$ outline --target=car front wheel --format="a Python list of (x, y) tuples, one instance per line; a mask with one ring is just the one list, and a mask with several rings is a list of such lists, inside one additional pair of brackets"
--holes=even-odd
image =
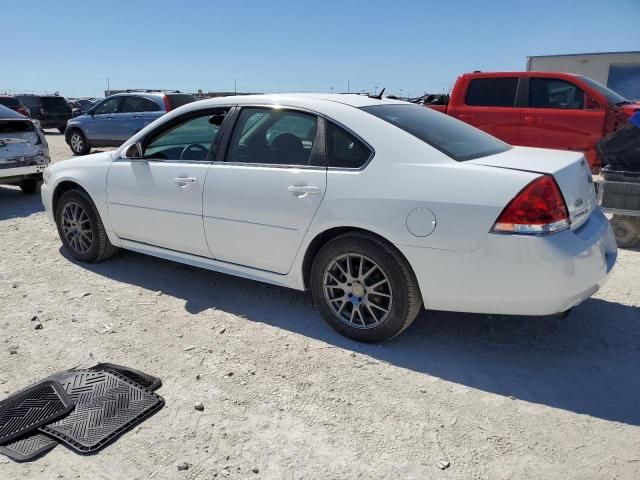
[(337, 237), (323, 246), (314, 259), (311, 272), (311, 288), (314, 299), (326, 321), (338, 332), (357, 341), (368, 342), (379, 342), (391, 339), (406, 329), (414, 320), (423, 304), (414, 274), (404, 258), (392, 247), (385, 242), (373, 236), (362, 233), (352, 233)]
[(99, 262), (112, 256), (118, 250), (109, 241), (105, 229), (95, 206), (90, 198), (85, 192), (78, 190), (70, 190), (63, 193), (57, 202), (55, 210), (55, 218), (59, 235), (63, 244), (76, 260), (88, 262)]
[(85, 155), (90, 152), (90, 148), (87, 142), (86, 138), (80, 130), (74, 129), (69, 135), (69, 139), (68, 143), (74, 155)]

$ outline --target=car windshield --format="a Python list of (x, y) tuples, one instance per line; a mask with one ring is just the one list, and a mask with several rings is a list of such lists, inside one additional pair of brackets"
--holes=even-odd
[(411, 134), (457, 161), (466, 161), (503, 152), (509, 149), (509, 145), (478, 129), (451, 117), (426, 107), (409, 104), (389, 104), (363, 107), (361, 109)]
[(581, 76), (581, 80), (604, 96), (609, 104), (614, 105), (626, 104), (631, 102), (621, 95), (615, 92), (607, 87), (592, 79), (588, 77)]

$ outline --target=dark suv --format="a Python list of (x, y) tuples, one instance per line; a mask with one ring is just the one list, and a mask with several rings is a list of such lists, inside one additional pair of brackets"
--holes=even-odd
[(75, 155), (85, 155), (94, 147), (118, 147), (134, 134), (155, 120), (171, 110), (196, 100), (195, 96), (178, 92), (150, 91), (127, 91), (129, 92), (109, 96), (89, 109), (86, 113), (75, 117), (69, 122), (65, 134), (66, 141)]
[(72, 118), (72, 112), (68, 103), (64, 97), (56, 95), (38, 95), (24, 94), (17, 96), (24, 105), (29, 109), (32, 118), (39, 121), (43, 129), (52, 128), (56, 128), (62, 133), (64, 132), (68, 121)]

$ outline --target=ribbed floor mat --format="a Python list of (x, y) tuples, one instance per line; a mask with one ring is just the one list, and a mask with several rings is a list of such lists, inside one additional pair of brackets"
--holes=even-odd
[(31, 433), (26, 436), (12, 441), (7, 444), (0, 447), (0, 453), (16, 461), (22, 462), (32, 460), (54, 448), (58, 445), (58, 441), (42, 433)]
[(69, 372), (67, 377), (61, 380), (64, 389), (76, 405), (75, 409), (67, 416), (53, 423), (40, 427), (41, 431), (65, 443), (80, 453), (94, 453), (163, 407), (165, 401), (153, 392), (138, 385), (124, 376), (114, 371), (79, 370)]
[(36, 428), (60, 418), (74, 408), (74, 405), (63, 387), (57, 381), (45, 381), (23, 390), (4, 400), (0, 405), (0, 444), (4, 444), (22, 436)]
[(89, 370), (104, 371), (119, 373), (129, 379), (143, 387), (149, 390), (154, 391), (158, 389), (163, 385), (159, 378), (131, 368), (109, 363), (100, 363), (91, 368), (90, 366)]

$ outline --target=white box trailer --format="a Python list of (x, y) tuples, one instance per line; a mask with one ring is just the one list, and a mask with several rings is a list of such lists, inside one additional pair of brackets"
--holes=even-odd
[(629, 99), (640, 99), (640, 51), (632, 51), (628, 52), (613, 52), (533, 56), (527, 57), (527, 71), (547, 71), (573, 73), (587, 76), (610, 88)]

